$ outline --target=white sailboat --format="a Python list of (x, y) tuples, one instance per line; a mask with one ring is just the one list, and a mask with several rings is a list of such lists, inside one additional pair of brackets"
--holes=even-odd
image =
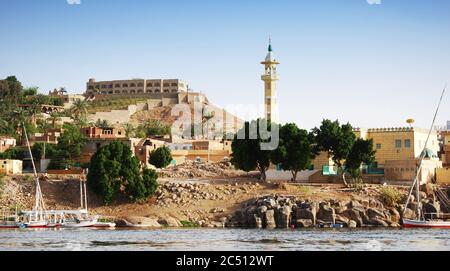
[(33, 156), (27, 134), (26, 128), (23, 122), (23, 127), (28, 149), (32, 164), (33, 168), (33, 173), (35, 181), (36, 187), (35, 200), (35, 204), (32, 211), (23, 212), (24, 216), (24, 221), (19, 226), (29, 228), (48, 228), (48, 218), (45, 210), (45, 206), (41, 189), (38, 175), (36, 169)]
[[(435, 216), (440, 214), (425, 214), (423, 211), (421, 199), (420, 194), (420, 186), (419, 175), (422, 169), (423, 161), (426, 156), (427, 145), (429, 141), (431, 133), (433, 129), (437, 115), (445, 93), (446, 88), (444, 88), (441, 95), (439, 103), (432, 122), (424, 148), (419, 160), (419, 164), (416, 175), (413, 181), (405, 206), (404, 207), (403, 216), (404, 218), (406, 210), (410, 202), (411, 196), (413, 193), (415, 187), (416, 193), (415, 198), (417, 202), (417, 217), (414, 219), (407, 219), (403, 218), (403, 222), (403, 227), (408, 228), (450, 228), (450, 221), (441, 220), (433, 219), (425, 219), (426, 215), (431, 215), (431, 217)], [(445, 218), (445, 215), (441, 216)]]

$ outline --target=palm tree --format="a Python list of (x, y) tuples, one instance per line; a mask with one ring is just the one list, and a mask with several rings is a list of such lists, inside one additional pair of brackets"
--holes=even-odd
[(46, 120), (50, 120), (52, 124), (52, 126), (55, 130), (56, 126), (56, 123), (61, 120), (61, 116), (59, 112), (52, 112), (51, 114), (50, 112), (49, 118)]
[(104, 128), (111, 128), (111, 126), (112, 126), (108, 120), (104, 120), (98, 119), (95, 124), (95, 127)]
[(133, 137), (135, 132), (135, 130), (134, 126), (130, 123), (127, 123), (123, 125), (127, 137)]
[(73, 104), (70, 110), (72, 117), (75, 121), (75, 122), (79, 124), (86, 123), (88, 111), (87, 109), (88, 107), (86, 100), (76, 99)]

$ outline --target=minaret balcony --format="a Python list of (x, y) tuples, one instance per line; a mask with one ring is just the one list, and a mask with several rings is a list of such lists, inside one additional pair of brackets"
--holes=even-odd
[(265, 74), (261, 76), (261, 79), (264, 81), (278, 81), (279, 79), (279, 78), (278, 74)]

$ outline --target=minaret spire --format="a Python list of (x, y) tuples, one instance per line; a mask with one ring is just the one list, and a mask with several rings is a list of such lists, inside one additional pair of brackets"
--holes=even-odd
[(272, 52), (271, 38), (269, 35), (269, 44), (268, 51), (271, 52)]

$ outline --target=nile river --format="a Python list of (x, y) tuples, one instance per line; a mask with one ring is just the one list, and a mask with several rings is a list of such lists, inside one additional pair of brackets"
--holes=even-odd
[(345, 229), (315, 230), (279, 230), (229, 229), (174, 229), (152, 230), (104, 230), (82, 229), (61, 229), (57, 230), (0, 230), (0, 251), (7, 250), (44, 251), (113, 250), (127, 251), (148, 250), (194, 250), (198, 251), (221, 250), (229, 251), (242, 250), (306, 250), (310, 251), (321, 250), (435, 250), (450, 250), (450, 230), (401, 230), (397, 229), (349, 230)]

